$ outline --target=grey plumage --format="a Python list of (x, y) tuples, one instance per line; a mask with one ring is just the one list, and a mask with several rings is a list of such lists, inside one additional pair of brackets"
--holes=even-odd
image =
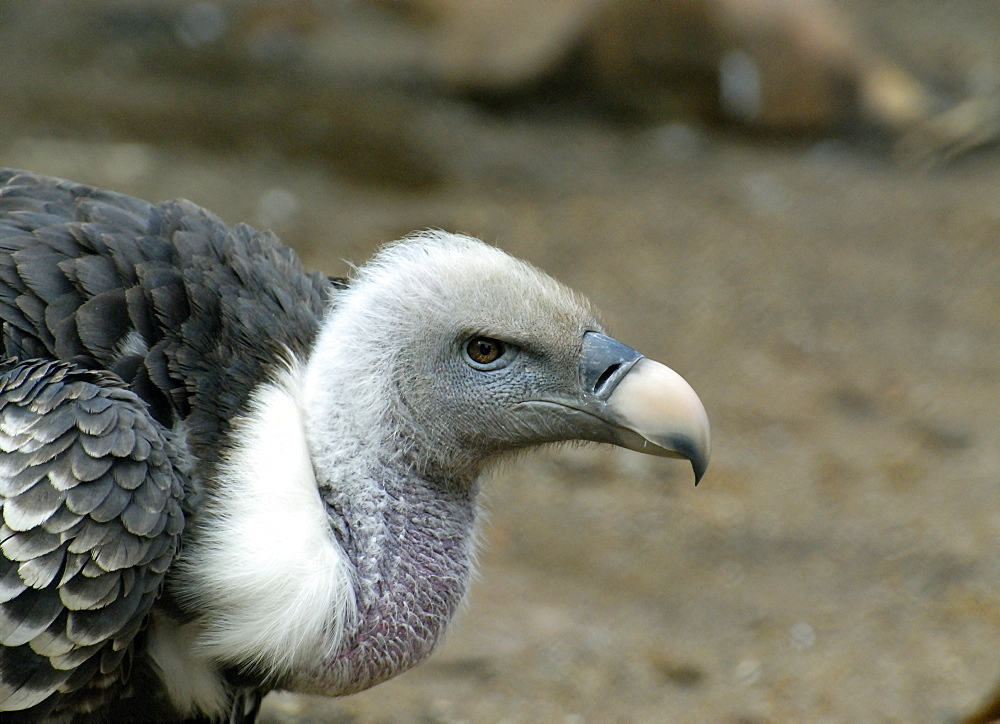
[(0, 367), (0, 489), (3, 523), (0, 527), (0, 698), (7, 708), (35, 707), (55, 693), (75, 691), (78, 702), (103, 698), (100, 690), (119, 686), (125, 671), (119, 665), (159, 592), (166, 572), (176, 554), (183, 525), (181, 506), (183, 490), (168, 461), (163, 435), (148, 419), (144, 402), (105, 373), (76, 369), (65, 361), (8, 361)]
[(305, 273), (294, 254), (271, 235), (243, 226), (232, 228), (185, 200), (156, 205), (74, 183), (0, 170), (0, 312), (4, 361), (0, 366), (0, 710), (9, 718), (252, 719), (260, 698), (271, 687), (339, 695), (381, 682), (427, 657), (460, 603), (472, 570), (478, 477), (490, 462), (526, 446), (578, 437), (691, 460), (698, 479), (708, 461), (708, 424), (699, 400), (676, 374), (606, 336), (586, 302), (530, 266), (469, 238), (432, 233), (387, 247), (350, 282)]

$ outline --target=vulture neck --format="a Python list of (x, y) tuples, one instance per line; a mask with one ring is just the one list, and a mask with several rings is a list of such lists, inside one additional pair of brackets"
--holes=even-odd
[(407, 424), (405, 408), (396, 401), (390, 373), (357, 349), (323, 344), (322, 336), (304, 374), (302, 395), (306, 441), (312, 458), (318, 489), (336, 541), (351, 565), (357, 616), (345, 629), (336, 654), (313, 684), (299, 680), (294, 688), (341, 694), (359, 691), (394, 676), (428, 656), (460, 604), (473, 570), (476, 480), (479, 471), (463, 467), (461, 473), (444, 474), (416, 430)]

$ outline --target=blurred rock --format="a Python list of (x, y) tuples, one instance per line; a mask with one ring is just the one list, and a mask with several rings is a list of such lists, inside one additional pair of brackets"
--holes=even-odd
[(752, 129), (786, 133), (823, 132), (856, 122), (906, 137), (899, 150), (908, 159), (939, 152), (951, 155), (996, 142), (1000, 135), (1000, 111), (994, 102), (977, 100), (941, 114), (947, 106), (928, 86), (863, 37), (833, 3), (822, 0), (570, 0), (540, 4), (529, 0), (488, 0), (472, 3), (455, 0), (396, 0), (390, 5), (405, 8), (436, 24), (430, 70), (453, 91), (488, 97), (507, 94), (547, 93), (570, 84), (589, 102), (645, 121), (690, 116), (735, 122)]
[(922, 84), (863, 40), (832, 4), (818, 0), (664, 0), (637, 3), (626, 0), (566, 0), (540, 4), (527, 0), (492, 0), (470, 3), (459, 0), (410, 0), (407, 5), (424, 7), (428, 15), (439, 18), (440, 39), (435, 68), (445, 82), (467, 91), (499, 91), (524, 87), (551, 73), (573, 73), (612, 103), (632, 111), (656, 115), (684, 104), (715, 112), (751, 126), (785, 130), (831, 127), (858, 115), (896, 129), (928, 115), (932, 100)]
[(414, 11), (436, 24), (436, 31), (430, 61), (430, 70), (448, 86), (456, 89), (500, 92), (517, 90), (554, 71), (565, 59), (605, 0), (551, 0), (545, 3), (526, 0), (397, 0), (390, 5)]

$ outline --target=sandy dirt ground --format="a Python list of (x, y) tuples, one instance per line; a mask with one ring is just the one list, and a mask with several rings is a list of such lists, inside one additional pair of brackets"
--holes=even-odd
[[(681, 120), (624, 126), (582, 112), (496, 113), (464, 105), (441, 115), (442, 183), (417, 190), (357, 182), (324, 164), (259, 150), (228, 153), (38, 130), (29, 120), (0, 130), (0, 163), (126, 191), (153, 200), (186, 196), (234, 222), (273, 228), (312, 265), (341, 275), (383, 243), (418, 228), (437, 227), (471, 233), (527, 259), (591, 297), (617, 337), (681, 372), (701, 394), (713, 423), (714, 457), (705, 480), (695, 489), (685, 464), (595, 446), (547, 449), (496, 472), (485, 487), (489, 515), (482, 531), (481, 573), (446, 641), (428, 663), (367, 693), (339, 700), (272, 694), (261, 717), (267, 722), (638, 721), (710, 722), (952, 722), (976, 708), (1000, 679), (1000, 156), (994, 148), (930, 169), (899, 165), (880, 146), (830, 133), (803, 139), (761, 138)], [(1000, 66), (1000, 13), (995, 2), (849, 4), (843, 5), (905, 61), (955, 75), (982, 61)]]

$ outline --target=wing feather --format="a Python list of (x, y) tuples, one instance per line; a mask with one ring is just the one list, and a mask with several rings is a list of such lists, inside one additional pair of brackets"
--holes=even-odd
[(15, 532), (5, 526), (0, 531), (5, 536), (0, 548), (4, 558), (10, 561), (19, 562), (29, 561), (59, 548), (62, 544), (61, 536), (42, 530), (34, 530), (19, 532)]
[(44, 588), (50, 585), (63, 567), (66, 551), (60, 547), (49, 552), (20, 563), (18, 567), (18, 574), (27, 586), (36, 589)]
[(27, 531), (38, 527), (59, 509), (65, 501), (66, 495), (65, 491), (58, 490), (50, 484), (47, 479), (41, 479), (20, 495), (5, 500), (3, 506), (3, 519), (6, 526), (15, 531)]

